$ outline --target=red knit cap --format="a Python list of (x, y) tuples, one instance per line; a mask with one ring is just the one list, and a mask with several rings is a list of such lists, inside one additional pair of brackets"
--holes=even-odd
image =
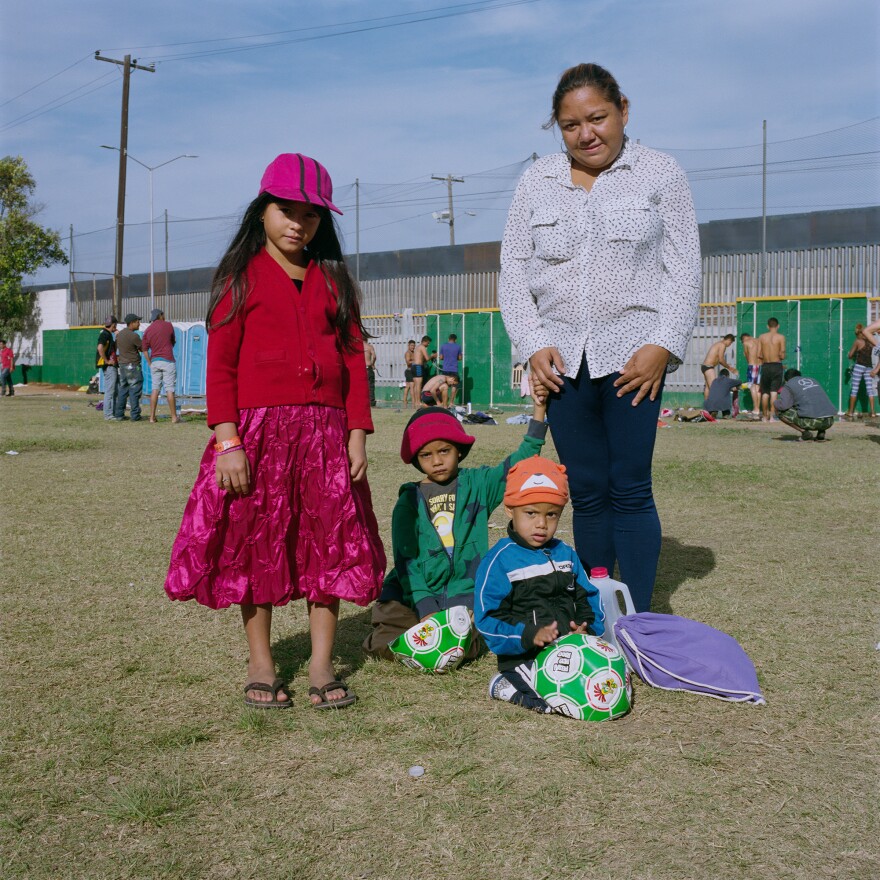
[(404, 431), (401, 447), (401, 458), (406, 464), (415, 463), (414, 459), (421, 448), (427, 444), (437, 440), (444, 440), (457, 446), (461, 454), (460, 461), (467, 455), (475, 439), (464, 431), (457, 418), (447, 410), (441, 407), (428, 407), (416, 413), (409, 421)]
[(546, 502), (563, 506), (568, 502), (568, 482), (565, 472), (565, 467), (538, 455), (519, 461), (508, 473), (504, 504), (508, 507), (518, 507), (533, 503)]

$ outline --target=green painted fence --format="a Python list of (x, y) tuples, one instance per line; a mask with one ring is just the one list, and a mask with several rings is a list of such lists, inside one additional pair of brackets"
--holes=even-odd
[(71, 384), (81, 386), (87, 384), (96, 371), (95, 365), (97, 340), (102, 327), (81, 327), (71, 329), (43, 331), (43, 360), (41, 381), (52, 384)]
[[(767, 331), (767, 320), (774, 316), (779, 322), (779, 330), (786, 338), (786, 368), (795, 367), (821, 384), (840, 411), (846, 410), (849, 397), (849, 383), (846, 378), (848, 367), (853, 363), (846, 358), (855, 337), (854, 330), (856, 323), (866, 324), (869, 302), (866, 294), (842, 294), (834, 296), (737, 298), (737, 334), (745, 332), (758, 336)], [(745, 375), (746, 363), (739, 345), (738, 368), (741, 376)], [(866, 397), (861, 403), (867, 411)], [(742, 405), (750, 405), (750, 400)]]

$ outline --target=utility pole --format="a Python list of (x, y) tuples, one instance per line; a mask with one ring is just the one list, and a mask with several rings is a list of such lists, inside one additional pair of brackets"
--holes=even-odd
[(75, 288), (75, 275), (74, 271), (75, 267), (74, 262), (74, 229), (73, 224), (70, 224), (69, 237), (69, 285), (74, 295), (74, 299), (78, 301)]
[(131, 55), (125, 55), (122, 61), (101, 56), (100, 50), (96, 50), (94, 59), (116, 64), (123, 67), (123, 85), (121, 117), (119, 175), (117, 207), (116, 246), (114, 277), (114, 313), (121, 318), (121, 282), (123, 274), (123, 252), (126, 174), (130, 77), (132, 69), (155, 73), (155, 65), (143, 66), (137, 64), (137, 60), (132, 60)]
[(355, 182), (356, 196), (356, 280), (360, 283), (360, 201), (359, 178), (356, 178)]
[(767, 183), (767, 121), (763, 119), (763, 128), (762, 169), (762, 245), (760, 275), (760, 291), (762, 296), (766, 295), (767, 240), (766, 231), (766, 205)]
[(444, 177), (435, 175), (432, 175), (432, 179), (446, 182), (448, 190), (448, 205), (449, 219), (448, 219), (450, 234), (450, 245), (454, 246), (455, 242), (454, 235), (454, 220), (452, 184), (455, 182), (463, 183), (465, 179), (453, 177), (450, 173)]
[(168, 211), (166, 207), (164, 211), (165, 267), (165, 278), (163, 304), (163, 309), (167, 309), (168, 305), (169, 287), (169, 243), (168, 220)]

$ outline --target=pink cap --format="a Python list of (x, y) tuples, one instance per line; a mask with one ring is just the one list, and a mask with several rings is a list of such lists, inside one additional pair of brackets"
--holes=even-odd
[(590, 569), (590, 577), (599, 579), (608, 577), (608, 572), (607, 568), (603, 567), (596, 567)]
[(325, 207), (341, 215), (343, 212), (332, 203), (332, 182), (328, 172), (319, 162), (307, 156), (298, 154), (280, 154), (269, 165), (262, 176), (259, 193), (267, 192), (281, 199), (312, 204)]
[(443, 440), (454, 444), (460, 451), (460, 460), (465, 458), (476, 439), (466, 433), (457, 419), (450, 411), (440, 407), (425, 407), (412, 416), (404, 430), (401, 447), (401, 457), (404, 463), (413, 464), (420, 470), (417, 455), (420, 449), (427, 444), (437, 440)]

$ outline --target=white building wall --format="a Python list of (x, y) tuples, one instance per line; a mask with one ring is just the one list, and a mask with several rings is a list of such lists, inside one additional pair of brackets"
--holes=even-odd
[(40, 327), (35, 337), (27, 338), (16, 336), (13, 342), (12, 347), (16, 354), (16, 362), (25, 362), (34, 365), (41, 364), (43, 354), (42, 331), (47, 330), (65, 329), (69, 328), (67, 310), (68, 288), (63, 288), (49, 290), (44, 290), (37, 294), (40, 321)]

